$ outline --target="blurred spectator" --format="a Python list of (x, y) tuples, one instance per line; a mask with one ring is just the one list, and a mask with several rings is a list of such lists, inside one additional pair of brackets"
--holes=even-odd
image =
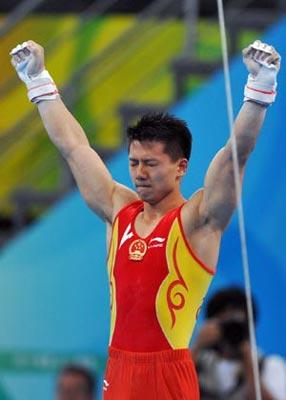
[[(196, 364), (199, 378), (201, 394), (201, 400), (256, 400), (248, 327), (246, 298), (243, 289), (232, 287), (217, 292), (209, 301), (206, 308), (206, 320), (199, 333), (192, 349), (194, 360)], [(263, 356), (260, 352), (259, 357), (260, 378), (262, 393), (262, 400), (286, 400), (286, 363), (279, 355)], [(257, 318), (257, 309), (253, 300), (255, 323)]]
[(77, 365), (70, 364), (65, 367), (61, 370), (58, 378), (57, 387), (57, 391), (56, 400), (95, 400), (96, 380), (94, 376), (87, 368)]

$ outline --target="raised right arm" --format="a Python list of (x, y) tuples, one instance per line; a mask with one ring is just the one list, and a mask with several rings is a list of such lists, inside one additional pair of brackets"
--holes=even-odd
[(67, 161), (83, 197), (89, 206), (102, 218), (111, 224), (118, 210), (131, 201), (137, 199), (136, 194), (125, 186), (121, 185), (113, 180), (111, 175), (103, 162), (99, 156), (90, 146), (87, 138), (82, 128), (65, 106), (59, 97), (55, 100), (51, 101), (43, 101), (38, 103), (38, 109), (45, 127), (51, 140), (56, 146)]
[(87, 203), (98, 215), (109, 223), (112, 223), (114, 217), (120, 208), (132, 201), (137, 199), (137, 195), (131, 190), (124, 186), (119, 184), (113, 180), (105, 165), (97, 153), (92, 149), (84, 132), (80, 125), (68, 110), (58, 95), (56, 88), (51, 78), (44, 69), (44, 52), (42, 47), (31, 41), (29, 41), (20, 46), (15, 48), (12, 52), (12, 63), (16, 69), (19, 76), (27, 85), (30, 100), (37, 104), (41, 118), (51, 140), (59, 150), (68, 163), (82, 195)]

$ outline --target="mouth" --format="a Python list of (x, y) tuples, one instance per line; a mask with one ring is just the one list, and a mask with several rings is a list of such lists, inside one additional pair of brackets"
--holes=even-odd
[(137, 184), (135, 185), (137, 189), (140, 188), (150, 188), (151, 186), (152, 185), (141, 184)]
[(144, 185), (138, 184), (140, 185), (136, 185), (136, 191), (141, 198), (143, 195), (144, 199), (147, 194), (149, 197), (149, 193), (152, 192), (151, 187), (150, 185), (146, 185), (142, 184)]

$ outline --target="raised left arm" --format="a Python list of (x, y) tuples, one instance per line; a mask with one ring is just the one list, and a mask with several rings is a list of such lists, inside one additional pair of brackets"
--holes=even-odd
[(240, 111), (236, 119), (234, 126), (233, 135), (222, 149), (217, 154), (209, 166), (205, 179), (204, 186), (204, 190), (200, 207), (200, 214), (205, 223), (212, 226), (222, 232), (227, 225), (236, 206), (236, 200), (234, 176), (233, 164), (232, 145), (233, 136), (236, 140), (238, 160), (240, 175), (240, 181), (242, 182), (245, 166), (249, 156), (255, 145), (265, 117), (267, 106), (274, 101), (276, 94), (276, 78), (280, 65), (280, 57), (273, 47), (272, 47), (257, 41), (243, 51), (244, 61), (250, 73), (247, 84), (245, 88), (245, 102)]
[[(236, 198), (234, 178), (233, 162), (231, 137), (225, 147), (220, 150), (212, 161), (209, 167), (205, 178), (204, 187), (204, 193), (200, 209), (200, 213), (206, 221), (216, 227), (220, 230), (224, 230), (227, 225), (236, 206)], [(246, 102), (242, 107), (234, 125), (234, 134), (236, 139), (240, 176), (240, 182), (242, 182), (246, 162), (254, 147), (266, 114), (266, 107), (250, 102)]]

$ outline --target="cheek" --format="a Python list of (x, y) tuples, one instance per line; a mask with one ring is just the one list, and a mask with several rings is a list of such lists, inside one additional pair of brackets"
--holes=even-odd
[(172, 185), (174, 180), (173, 177), (172, 171), (169, 171), (167, 174), (166, 171), (157, 171), (157, 172), (153, 174), (152, 180), (159, 186), (167, 186)]
[(158, 171), (152, 171), (149, 176), (150, 176), (151, 179), (154, 183), (159, 184), (163, 181), (164, 181), (165, 177), (164, 179), (164, 174), (161, 173), (163, 172), (156, 170)]
[(134, 169), (130, 167), (129, 168), (129, 174), (131, 178), (132, 181), (134, 181)]

